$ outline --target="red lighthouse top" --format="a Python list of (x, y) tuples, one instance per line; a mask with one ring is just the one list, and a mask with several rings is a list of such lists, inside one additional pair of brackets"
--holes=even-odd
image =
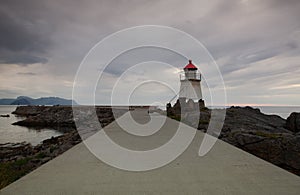
[(189, 70), (197, 70), (197, 68), (193, 63), (192, 65), (192, 60), (189, 60), (189, 64), (187, 64), (184, 68), (184, 70), (188, 69)]

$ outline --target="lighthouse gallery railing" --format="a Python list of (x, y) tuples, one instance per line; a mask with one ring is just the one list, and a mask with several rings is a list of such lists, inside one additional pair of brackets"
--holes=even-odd
[(199, 72), (193, 73), (188, 73), (182, 72), (184, 73), (180, 73), (180, 80), (197, 80), (201, 81), (201, 74)]

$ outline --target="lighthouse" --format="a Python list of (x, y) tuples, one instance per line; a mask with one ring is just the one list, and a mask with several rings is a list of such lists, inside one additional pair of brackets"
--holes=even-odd
[(197, 102), (199, 101), (200, 102), (204, 101), (202, 100), (201, 81), (201, 75), (197, 68), (192, 62), (192, 60), (189, 60), (189, 62), (183, 69), (183, 71), (180, 75), (180, 84), (179, 99), (192, 100)]
[[(166, 106), (167, 114), (167, 116), (175, 118), (185, 118), (188, 116), (187, 113), (197, 111), (195, 112), (199, 112), (201, 109), (205, 107), (205, 104), (203, 98), (202, 100), (201, 81), (201, 75), (197, 68), (192, 62), (192, 60), (189, 60), (189, 63), (183, 68), (183, 72), (180, 73), (180, 88), (179, 93), (174, 96), (169, 102)], [(172, 108), (171, 101), (179, 94), (179, 98), (176, 102)]]

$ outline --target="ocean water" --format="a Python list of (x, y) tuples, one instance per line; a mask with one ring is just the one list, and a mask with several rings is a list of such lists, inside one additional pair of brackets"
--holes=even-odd
[(257, 106), (253, 108), (258, 108), (260, 109), (262, 113), (269, 114), (273, 114), (278, 115), (285, 119), (293, 112), (300, 112), (300, 106)]
[[(251, 107), (260, 109), (261, 112), (265, 114), (272, 115), (277, 115), (285, 119), (287, 119), (287, 118), (292, 112), (296, 112), (300, 113), (300, 106), (251, 106)], [(216, 106), (212, 107), (208, 106), (210, 108), (215, 108), (217, 109), (222, 107), (220, 106)], [(227, 106), (225, 107), (229, 108), (232, 106)], [(242, 105), (241, 107), (243, 107)]]
[(39, 129), (32, 129), (15, 125), (10, 125), (15, 122), (24, 119), (21, 117), (17, 117), (14, 115), (10, 113), (15, 110), (16, 106), (0, 106), (0, 115), (10, 114), (9, 115), (11, 116), (7, 118), (5, 117), (0, 117), (0, 143), (7, 143), (9, 142), (14, 143), (21, 142), (25, 141), (31, 143), (32, 145), (36, 145), (40, 143), (42, 141), (49, 138), (57, 136), (62, 135), (62, 133), (56, 130), (47, 128)]

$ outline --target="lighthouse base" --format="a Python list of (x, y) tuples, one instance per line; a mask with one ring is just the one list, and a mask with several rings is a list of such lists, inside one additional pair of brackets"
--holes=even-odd
[(180, 97), (176, 102), (172, 108), (171, 102), (166, 105), (167, 116), (177, 119), (182, 117), (182, 114), (190, 113), (195, 112), (199, 112), (203, 109), (205, 108), (205, 103), (203, 99), (198, 100), (198, 102), (194, 102), (192, 99), (188, 99)]

